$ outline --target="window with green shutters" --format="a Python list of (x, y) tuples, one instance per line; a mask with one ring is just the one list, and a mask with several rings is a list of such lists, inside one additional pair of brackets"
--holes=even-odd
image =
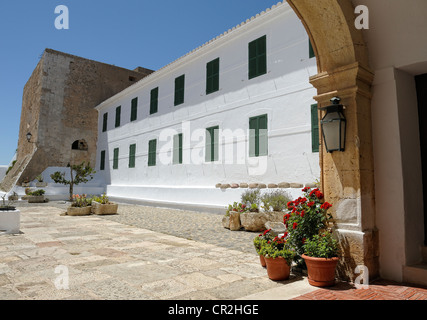
[(107, 131), (108, 123), (108, 113), (104, 113), (103, 118), (103, 125), (102, 129), (104, 133), (105, 132)]
[(317, 104), (313, 104), (312, 106), (311, 104), (311, 121), (312, 141), (312, 152), (314, 153), (319, 152), (320, 139), (319, 136), (319, 125), (318, 110), (318, 106)]
[(136, 144), (131, 144), (129, 148), (129, 168), (135, 168), (135, 164), (136, 150)]
[(173, 137), (173, 164), (182, 164), (183, 162), (183, 136), (182, 134), (178, 134)]
[(103, 171), (105, 170), (105, 163), (106, 155), (106, 151), (104, 150), (105, 151), (101, 151), (100, 167), (100, 170)]
[(264, 156), (268, 155), (268, 120), (267, 115), (263, 115), (259, 116), (250, 118), (249, 123), (249, 127), (250, 131), (249, 136), (249, 153), (250, 157)]
[(206, 162), (211, 162), (218, 161), (219, 159), (219, 126), (214, 126), (216, 127), (211, 127), (206, 129), (206, 145), (205, 158)]
[(157, 148), (157, 140), (151, 140), (150, 142), (149, 140), (149, 144), (148, 161), (148, 166), (156, 166)]
[(120, 106), (116, 108), (116, 112), (115, 125), (116, 129), (118, 127), (120, 127), (121, 123), (121, 106)]
[(260, 38), (249, 43), (249, 79), (257, 77), (267, 73), (267, 56), (266, 35)]
[(313, 47), (311, 42), (309, 39), (309, 58), (311, 58), (315, 57), (315, 55)]
[(131, 122), (137, 120), (138, 104), (138, 98), (134, 98), (131, 103), (131, 116), (130, 120)]
[(209, 94), (215, 92), (219, 90), (219, 67), (220, 59), (218, 58), (208, 63), (207, 64), (207, 70), (206, 75), (207, 73), (206, 86), (206, 94)]
[(159, 89), (158, 87), (156, 88), (151, 90), (150, 103), (150, 115), (158, 112), (158, 101)]
[(183, 75), (175, 79), (175, 90), (174, 105), (176, 106), (181, 104), (184, 103), (185, 83), (185, 75)]
[(119, 148), (115, 148), (114, 150), (113, 157), (113, 168), (114, 170), (118, 169), (119, 165)]

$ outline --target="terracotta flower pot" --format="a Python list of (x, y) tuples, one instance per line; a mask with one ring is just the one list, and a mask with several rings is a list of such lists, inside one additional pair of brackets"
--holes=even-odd
[(289, 278), (290, 274), (290, 267), (287, 263), (285, 259), (281, 257), (275, 258), (269, 258), (265, 257), (266, 264), (268, 277), (272, 280), (277, 281), (281, 281), (286, 280)]
[(266, 267), (266, 263), (265, 258), (263, 255), (259, 255), (261, 265), (263, 266), (261, 267)]
[(337, 264), (339, 260), (339, 257), (329, 258), (318, 258), (302, 255), (303, 260), (304, 259), (307, 266), (308, 280), (311, 285), (319, 287), (324, 287), (333, 286), (335, 283), (335, 273)]

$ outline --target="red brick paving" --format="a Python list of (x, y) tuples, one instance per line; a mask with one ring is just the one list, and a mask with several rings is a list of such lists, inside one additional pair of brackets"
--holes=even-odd
[(427, 288), (423, 287), (419, 287), (383, 280), (377, 280), (369, 284), (368, 288), (364, 289), (357, 289), (354, 285), (343, 282), (338, 282), (335, 286), (327, 288), (320, 288), (310, 293), (298, 297), (292, 300), (427, 300)]

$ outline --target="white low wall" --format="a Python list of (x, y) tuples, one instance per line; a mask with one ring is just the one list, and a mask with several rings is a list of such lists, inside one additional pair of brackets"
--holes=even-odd
[[(244, 189), (240, 188), (234, 189), (221, 189), (213, 187), (193, 187), (181, 186), (177, 187), (167, 186), (119, 186), (109, 185), (107, 188), (107, 195), (117, 201), (145, 204), (155, 206), (189, 209), (194, 209), (203, 210), (220, 213), (224, 213), (229, 204), (241, 201), (241, 194), (250, 189)], [(261, 194), (275, 190), (283, 190), (287, 192), (291, 200), (295, 199), (302, 195), (301, 188), (288, 188), (284, 189), (262, 189)]]

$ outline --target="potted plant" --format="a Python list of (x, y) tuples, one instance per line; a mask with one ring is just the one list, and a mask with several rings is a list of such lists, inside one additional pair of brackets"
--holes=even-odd
[(100, 197), (94, 197), (93, 196), (91, 205), (92, 207), (92, 213), (98, 215), (112, 215), (117, 214), (118, 210), (118, 204), (109, 201), (109, 199), (105, 193)]
[(262, 247), (260, 252), (265, 258), (267, 270), (268, 277), (272, 280), (276, 281), (280, 281), (287, 280), (290, 275), (290, 271), (292, 262), (295, 256), (295, 251), (291, 248), (287, 242), (286, 235), (281, 236), (283, 237), (276, 236), (273, 240), (269, 240), (264, 243)]
[(9, 200), (6, 204), (6, 194), (0, 198), (2, 198), (0, 205), (0, 231), (4, 232), (8, 234), (18, 234), (20, 231), (20, 211), (16, 209), (13, 205), (13, 201)]
[(273, 237), (270, 232), (271, 230), (272, 229), (267, 229), (269, 230), (266, 230), (262, 233), (255, 237), (253, 241), (254, 245), (256, 251), (259, 256), (261, 265), (266, 268), (266, 264), (264, 256), (261, 253), (262, 248), (268, 243), (266, 242), (273, 240)]
[(45, 190), (41, 189), (39, 189), (28, 193), (28, 203), (42, 203), (46, 202), (46, 200), (44, 196), (45, 192)]
[(67, 215), (72, 216), (86, 216), (91, 214), (92, 206), (91, 208), (92, 199), (87, 197), (87, 195), (83, 194), (85, 195), (74, 195), (72, 196), (73, 200), (70, 207), (67, 210)]
[(339, 253), (338, 242), (333, 237), (331, 231), (324, 231), (319, 234), (314, 236), (306, 241), (304, 245), (304, 253), (302, 257), (305, 261), (307, 268), (308, 276), (308, 280), (311, 285), (321, 287), (332, 286), (335, 282), (335, 273), (337, 264), (339, 260)]
[(324, 195), (319, 189), (303, 188), (304, 195), (293, 201), (287, 202), (287, 212), (284, 216), (284, 223), (289, 233), (288, 240), (289, 244), (294, 248), (297, 254), (297, 260), (300, 259), (299, 263), (303, 263), (300, 258), (304, 251), (304, 245), (306, 240), (318, 235), (321, 230), (326, 230), (333, 217), (328, 213), (328, 209), (332, 206), (328, 202), (324, 202)]
[(37, 188), (42, 188), (47, 186), (47, 183), (44, 182), (44, 178), (43, 178), (42, 174), (41, 174), (37, 176), (36, 179), (37, 180), (36, 185)]

